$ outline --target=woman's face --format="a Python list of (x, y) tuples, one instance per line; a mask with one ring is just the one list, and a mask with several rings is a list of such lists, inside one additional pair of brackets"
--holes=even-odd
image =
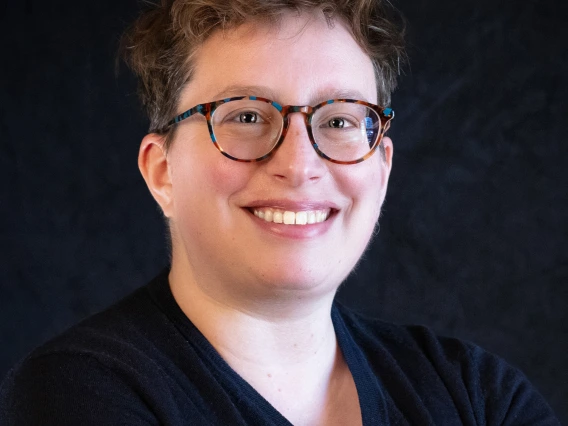
[[(186, 275), (211, 288), (220, 284), (223, 290), (237, 294), (271, 292), (311, 295), (333, 292), (358, 261), (372, 234), (386, 190), (392, 155), (392, 142), (385, 137), (386, 161), (377, 153), (362, 163), (351, 165), (334, 164), (319, 157), (311, 146), (302, 115), (298, 113), (290, 115), (290, 127), (284, 142), (269, 159), (256, 163), (237, 162), (222, 156), (212, 143), (204, 119), (188, 120), (179, 126), (175, 139), (167, 155), (172, 197), (161, 206), (170, 219), (174, 247), (173, 266), (177, 263), (188, 269)], [(254, 95), (269, 98), (283, 105), (313, 105), (332, 98), (356, 98), (376, 103), (376, 88), (372, 63), (339, 21), (331, 29), (323, 18), (303, 13), (300, 17), (289, 14), (277, 28), (248, 24), (233, 30), (215, 32), (204, 44), (196, 56), (194, 76), (183, 92), (179, 107), (180, 112), (198, 104), (233, 96)], [(256, 216), (254, 210), (295, 213), (317, 211), (330, 214), (326, 221), (300, 226), (269, 222)]]

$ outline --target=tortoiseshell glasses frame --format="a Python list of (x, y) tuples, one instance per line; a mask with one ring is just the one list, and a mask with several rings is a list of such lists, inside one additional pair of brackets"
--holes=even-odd
[[(178, 115), (169, 122), (163, 131), (167, 131), (171, 127), (196, 114), (200, 114), (205, 117), (212, 142), (222, 155), (232, 160), (240, 162), (259, 162), (271, 156), (284, 140), (289, 126), (289, 114), (296, 113), (302, 113), (311, 145), (320, 157), (337, 164), (354, 164), (362, 162), (372, 156), (379, 146), (384, 135), (390, 126), (390, 122), (394, 117), (394, 111), (390, 108), (386, 108), (360, 100), (350, 99), (334, 99), (322, 102), (314, 106), (298, 106), (290, 105), (284, 106), (266, 98), (254, 96), (238, 96), (197, 105)], [(282, 118), (282, 124), (281, 129), (274, 139), (278, 139), (267, 153), (253, 159), (243, 159), (234, 157), (225, 151), (218, 143), (214, 132), (213, 119), (215, 111), (222, 105), (232, 102), (242, 100), (260, 101), (272, 105), (280, 114)], [(381, 121), (380, 131), (374, 136), (376, 140), (369, 144), (369, 151), (359, 158), (348, 161), (342, 161), (331, 158), (319, 149), (312, 130), (312, 118), (319, 109), (333, 103), (349, 103), (363, 105), (374, 111)]]

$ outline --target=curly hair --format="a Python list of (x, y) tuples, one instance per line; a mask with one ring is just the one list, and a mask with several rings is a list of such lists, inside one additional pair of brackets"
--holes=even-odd
[(402, 19), (387, 0), (337, 0), (333, 1), (311, 0), (163, 0), (149, 6), (127, 30), (122, 37), (120, 50), (124, 59), (139, 79), (139, 95), (150, 120), (150, 132), (166, 134), (166, 150), (173, 138), (173, 130), (167, 128), (168, 121), (175, 115), (181, 92), (192, 76), (195, 54), (204, 41), (217, 29), (231, 29), (250, 21), (276, 24), (285, 12), (294, 11), (299, 14), (304, 10), (320, 10), (331, 27), (338, 18), (344, 22), (356, 41), (372, 60), (376, 78), (379, 104), (386, 107), (390, 105), (391, 92), (395, 89), (401, 61), (405, 59), (404, 48), (404, 27)]

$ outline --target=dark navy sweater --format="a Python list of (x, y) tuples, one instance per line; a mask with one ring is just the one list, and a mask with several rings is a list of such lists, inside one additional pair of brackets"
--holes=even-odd
[[(86, 320), (33, 352), (10, 372), (0, 388), (0, 426), (38, 425), (290, 425), (288, 421), (228, 365), (183, 313), (171, 295), (166, 272), (109, 309)], [(522, 374), (497, 357), (472, 344), (455, 339), (438, 337), (425, 327), (404, 327), (362, 317), (335, 303), (331, 314), (339, 344), (357, 387), (364, 425), (559, 425), (550, 408)]]

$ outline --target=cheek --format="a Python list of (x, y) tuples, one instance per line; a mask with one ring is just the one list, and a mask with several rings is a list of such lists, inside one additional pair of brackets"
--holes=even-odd
[(369, 220), (374, 222), (379, 214), (386, 187), (387, 179), (386, 167), (378, 154), (369, 159), (359, 164), (347, 166), (349, 168), (337, 181), (341, 187), (341, 192), (351, 198), (352, 202), (351, 209), (360, 216), (367, 216)]
[(208, 134), (176, 140), (170, 151), (170, 160), (173, 196), (176, 215), (178, 220), (188, 216), (194, 217), (197, 213), (208, 218), (220, 215), (225, 216), (232, 196), (246, 186), (249, 179), (249, 172), (246, 167), (248, 164), (235, 162), (223, 156), (211, 143)]
[(342, 193), (350, 198), (351, 202), (349, 209), (343, 217), (344, 230), (345, 234), (342, 238), (346, 245), (354, 256), (352, 260), (353, 265), (358, 260), (370, 241), (378, 221), (386, 187), (386, 180), (389, 173), (385, 173), (386, 167), (378, 156), (378, 161), (370, 159), (357, 165), (347, 166), (353, 168), (341, 178), (336, 180), (341, 186)]

